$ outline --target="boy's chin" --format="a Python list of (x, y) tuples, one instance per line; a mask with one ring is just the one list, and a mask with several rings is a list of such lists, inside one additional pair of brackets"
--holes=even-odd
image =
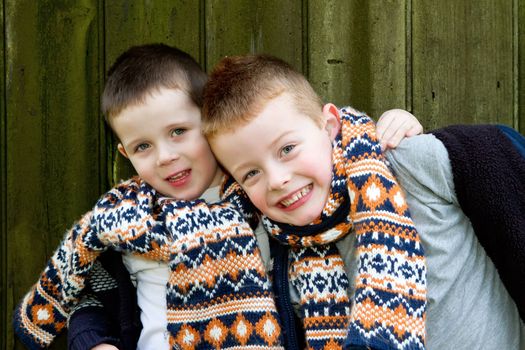
[(318, 214), (300, 215), (294, 216), (296, 215), (289, 215), (274, 217), (268, 216), (270, 219), (276, 222), (283, 223), (288, 225), (299, 226), (304, 226), (309, 225), (319, 218), (321, 213), (320, 211)]

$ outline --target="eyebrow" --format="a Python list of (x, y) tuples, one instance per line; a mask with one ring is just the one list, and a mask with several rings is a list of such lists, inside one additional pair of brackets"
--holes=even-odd
[[(242, 169), (247, 168), (249, 168), (249, 163), (243, 163), (240, 165), (235, 167), (230, 173), (235, 177), (235, 175), (240, 175), (242, 181), (242, 173), (245, 171)], [(241, 174), (237, 174), (240, 172), (241, 172)]]
[[(169, 130), (179, 128), (189, 127), (193, 124), (191, 118), (185, 118), (184, 120), (173, 123), (167, 125), (162, 129), (166, 130)], [(140, 137), (136, 139), (134, 139), (130, 142), (126, 144), (122, 143), (123, 144), (125, 148), (130, 146), (134, 146), (141, 143), (145, 142), (149, 142), (149, 138)]]
[(283, 138), (294, 132), (294, 130), (289, 130), (287, 131), (286, 131), (280, 135), (270, 143), (270, 147), (274, 148), (276, 144), (280, 142)]
[(136, 146), (145, 142), (148, 142), (147, 139), (141, 138), (137, 138), (139, 139), (132, 140), (131, 142), (125, 143), (127, 144), (122, 143), (125, 149), (133, 149), (133, 151), (136, 147)]
[[(284, 132), (275, 139), (269, 144), (269, 148), (273, 148), (285, 137), (294, 132), (294, 130), (290, 130)], [(234, 168), (230, 173), (233, 175), (242, 170), (245, 168), (249, 168), (249, 162), (245, 162), (247, 163), (242, 163)]]

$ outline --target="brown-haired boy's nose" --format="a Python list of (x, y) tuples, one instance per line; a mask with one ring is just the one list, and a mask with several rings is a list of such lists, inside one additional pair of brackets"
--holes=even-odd
[(172, 150), (167, 149), (165, 150), (160, 150), (158, 151), (157, 164), (159, 166), (163, 166), (167, 165), (180, 158), (179, 153)]

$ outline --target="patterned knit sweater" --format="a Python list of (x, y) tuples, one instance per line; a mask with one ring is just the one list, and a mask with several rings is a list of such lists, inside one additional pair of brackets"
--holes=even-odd
[[(33, 349), (46, 348), (65, 327), (69, 313), (78, 302), (89, 272), (100, 253), (109, 248), (130, 252), (149, 259), (168, 263), (171, 271), (167, 287), (168, 328), (171, 348), (180, 349), (237, 349), (249, 347), (253, 349), (282, 349), (282, 335), (271, 291), (253, 232), (242, 213), (230, 203), (209, 205), (202, 200), (190, 202), (176, 201), (161, 197), (148, 185), (137, 177), (122, 183), (101, 197), (91, 212), (87, 213), (68, 231), (37, 282), (25, 296), (15, 311), (14, 322), (15, 332), (26, 346)], [(235, 202), (237, 194), (231, 193), (230, 201)]]

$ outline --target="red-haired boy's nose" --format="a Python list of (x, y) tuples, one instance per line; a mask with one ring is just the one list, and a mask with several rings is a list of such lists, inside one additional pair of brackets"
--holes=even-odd
[(284, 169), (274, 169), (268, 172), (268, 190), (278, 190), (283, 189), (285, 185), (289, 182), (290, 178), (290, 176), (288, 172)]

